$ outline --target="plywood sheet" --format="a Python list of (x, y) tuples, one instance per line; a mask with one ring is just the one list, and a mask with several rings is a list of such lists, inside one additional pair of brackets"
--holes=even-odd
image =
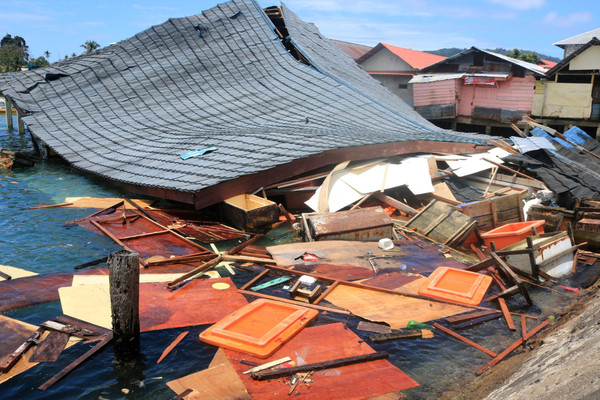
[(166, 383), (175, 393), (180, 394), (187, 389), (194, 390), (184, 399), (201, 399), (210, 400), (214, 399), (231, 400), (249, 400), (250, 396), (236, 371), (222, 349), (219, 349), (208, 368), (203, 370)]
[[(372, 348), (341, 323), (336, 323), (306, 328), (280, 349), (269, 359), (263, 360), (229, 350), (225, 350), (226, 355), (242, 380), (252, 399), (289, 399), (288, 392), (290, 388), (285, 379), (266, 381), (255, 381), (248, 375), (241, 374), (250, 367), (240, 363), (240, 359), (262, 363), (289, 356), (299, 365), (326, 361), (340, 358), (366, 354), (374, 352)], [(385, 359), (315, 372), (310, 378), (314, 380), (309, 389), (305, 384), (298, 385), (293, 395), (293, 399), (362, 399), (415, 387), (419, 384)]]
[[(174, 291), (168, 291), (163, 283), (140, 283), (140, 327), (142, 331), (147, 331), (214, 323), (248, 303), (242, 294), (237, 293), (237, 289), (229, 277), (220, 279), (195, 280)], [(59, 292), (64, 314), (83, 320), (108, 329), (112, 328), (110, 304), (110, 294), (108, 284), (96, 284), (94, 285), (82, 285), (60, 288)], [(228, 283), (229, 288), (222, 290), (213, 288), (214, 283)]]
[(58, 300), (58, 288), (71, 285), (73, 273), (53, 273), (55, 274), (39, 275), (26, 277), (0, 282), (0, 312)]
[[(66, 203), (74, 203), (65, 207), (74, 208), (91, 208), (104, 209), (110, 207), (119, 202), (124, 200), (121, 198), (105, 198), (83, 197), (67, 197), (65, 200)], [(142, 208), (148, 208), (155, 201), (153, 200), (131, 199)], [(126, 203), (126, 208), (135, 208), (130, 203)]]
[(452, 192), (446, 183), (447, 182), (440, 181), (442, 182), (437, 182), (433, 185), (434, 189), (434, 194), (442, 198), (450, 200), (452, 202), (456, 202), (457, 200)]
[[(4, 265), (0, 265), (0, 271), (4, 273), (10, 275), (11, 279), (15, 279), (24, 277), (37, 275), (37, 273), (25, 270), (25, 269), (18, 268)], [(0, 281), (2, 281), (6, 279), (1, 276), (0, 277)]]
[[(148, 273), (144, 273), (139, 275), (139, 282), (142, 283), (170, 282), (184, 274), (182, 273), (168, 273), (158, 274)], [(73, 278), (72, 286), (80, 285), (95, 284), (103, 284), (107, 285), (109, 282), (109, 275), (74, 275)]]
[(414, 320), (418, 322), (425, 322), (472, 310), (471, 308), (432, 301), (360, 288), (339, 284), (325, 299), (336, 306), (349, 310), (354, 314), (371, 321), (378, 322), (384, 322), (394, 329), (401, 329), (406, 327), (409, 320)]

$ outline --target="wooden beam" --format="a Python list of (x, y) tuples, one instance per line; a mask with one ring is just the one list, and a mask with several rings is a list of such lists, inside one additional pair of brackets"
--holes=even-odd
[(546, 320), (540, 324), (526, 335), (525, 338), (521, 337), (515, 342), (499, 354), (492, 360), (482, 368), (476, 372), (476, 375), (480, 375), (488, 369), (495, 365), (503, 359), (509, 354), (524, 343), (524, 342), (544, 328), (549, 324), (549, 320)]
[(467, 338), (449, 329), (444, 327), (438, 323), (434, 323), (433, 326), (437, 329), (457, 339), (462, 341), (489, 355), (496, 358), (497, 354), (482, 346), (481, 346)]
[(382, 192), (376, 192), (371, 195), (380, 201), (389, 205), (405, 213), (410, 217), (417, 215), (419, 211), (402, 202), (399, 201), (387, 195)]
[(78, 366), (109, 343), (112, 339), (114, 334), (110, 331), (102, 335), (102, 339), (93, 347), (62, 370), (57, 374), (43, 384), (37, 389), (41, 390), (45, 390), (51, 386)]
[(344, 309), (339, 309), (331, 307), (321, 306), (305, 302), (298, 301), (275, 296), (268, 295), (258, 292), (251, 291), (238, 289), (238, 293), (251, 296), (259, 297), (291, 304), (314, 309), (321, 311), (336, 313), (344, 315), (351, 315), (351, 313)]
[(252, 374), (252, 379), (259, 380), (275, 379), (287, 376), (294, 375), (298, 373), (323, 370), (372, 361), (386, 359), (390, 356), (385, 352), (375, 352), (373, 353), (348, 357), (332, 360), (316, 363), (307, 364), (299, 366), (269, 371), (263, 371)]

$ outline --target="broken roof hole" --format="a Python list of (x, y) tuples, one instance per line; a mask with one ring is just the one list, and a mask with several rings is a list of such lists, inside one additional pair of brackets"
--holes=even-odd
[(274, 31), (282, 42), (287, 51), (295, 58), (300, 62), (307, 65), (311, 66), (310, 62), (309, 62), (295, 46), (289, 35), (283, 16), (281, 7), (274, 6), (263, 9), (266, 14), (274, 25), (275, 27)]

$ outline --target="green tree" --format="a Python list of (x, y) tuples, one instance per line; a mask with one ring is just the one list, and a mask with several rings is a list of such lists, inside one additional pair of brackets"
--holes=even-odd
[(41, 57), (30, 59), (29, 66), (31, 70), (31, 68), (48, 66), (50, 64), (47, 59), (43, 56), (39, 56)]
[(48, 60), (49, 60), (51, 54), (47, 49), (45, 52), (44, 50), (44, 54), (43, 52), (45, 58)]
[(529, 52), (523, 52), (520, 50), (516, 48), (509, 52), (508, 52), (507, 56), (517, 59), (536, 64), (538, 63), (540, 58), (538, 54), (537, 53)]
[(6, 34), (0, 41), (0, 71), (4, 72), (17, 71), (26, 66), (29, 59), (28, 48), (24, 39), (19, 36), (12, 37), (10, 34)]
[(79, 47), (81, 47), (85, 49), (85, 53), (89, 53), (99, 48), (100, 48), (100, 46), (97, 42), (88, 40), (83, 44)]

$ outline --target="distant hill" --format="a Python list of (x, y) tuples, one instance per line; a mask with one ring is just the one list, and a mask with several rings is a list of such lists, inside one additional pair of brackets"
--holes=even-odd
[[(433, 54), (440, 55), (446, 57), (450, 57), (468, 49), (464, 48), (458, 48), (452, 47), (454, 48), (444, 48), (436, 50), (426, 51), (425, 52)], [(539, 53), (534, 51), (528, 50), (520, 50), (521, 53), (533, 53), (537, 54), (542, 59), (556, 62), (560, 62), (562, 60), (559, 58)], [(486, 49), (486, 50), (498, 53), (506, 55), (513, 50), (509, 50), (501, 48), (497, 48), (495, 49)]]

